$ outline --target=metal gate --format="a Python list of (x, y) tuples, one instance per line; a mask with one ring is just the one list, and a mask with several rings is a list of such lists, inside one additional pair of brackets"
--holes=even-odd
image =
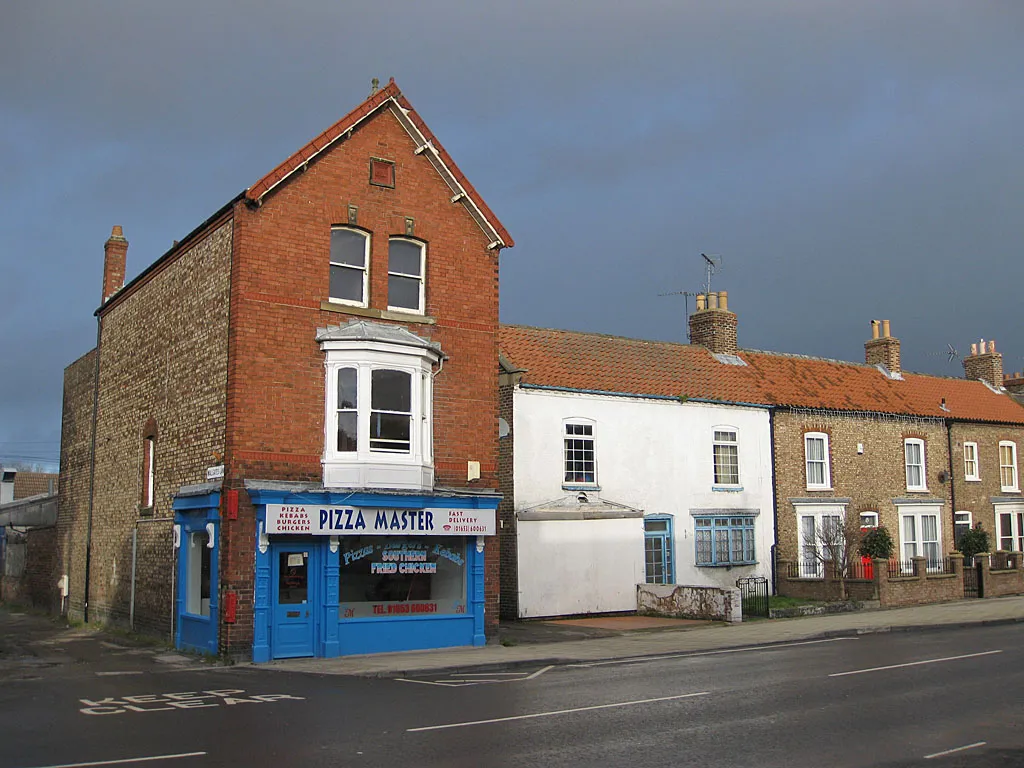
[(979, 598), (983, 597), (982, 581), (980, 577), (980, 563), (968, 562), (969, 558), (965, 558), (963, 569), (964, 593), (964, 598)]
[(770, 618), (768, 579), (758, 576), (742, 577), (736, 581), (736, 586), (740, 589), (742, 613), (744, 620), (748, 617)]

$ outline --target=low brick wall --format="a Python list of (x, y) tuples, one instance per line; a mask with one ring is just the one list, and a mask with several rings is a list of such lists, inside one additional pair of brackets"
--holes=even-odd
[[(872, 579), (846, 579), (847, 598), (861, 602), (877, 600), (881, 607), (897, 607), (941, 602), (962, 599), (964, 595), (962, 556), (954, 554), (950, 556), (952, 573), (928, 573), (924, 557), (914, 558), (914, 575), (890, 578), (887, 560), (874, 560)], [(842, 600), (841, 585), (829, 568), (825, 568), (824, 579), (793, 578), (789, 576), (791, 563), (781, 559), (778, 563), (777, 591), (780, 596), (828, 601)]]
[(6, 534), (6, 549), (4, 561), (4, 571), (0, 576), (0, 601), (29, 605), (52, 612), (59, 612), (60, 600), (57, 589), (56, 566), (56, 529), (52, 527), (20, 532), (8, 527)]
[(1010, 552), (998, 551), (990, 555), (980, 555), (975, 558), (981, 564), (981, 590), (984, 597), (995, 597), (1020, 594), (1024, 593), (1024, 556), (1018, 552)]
[(701, 586), (675, 585), (641, 584), (637, 586), (637, 613), (671, 617), (738, 622), (742, 621), (741, 595), (739, 588), (728, 588)]

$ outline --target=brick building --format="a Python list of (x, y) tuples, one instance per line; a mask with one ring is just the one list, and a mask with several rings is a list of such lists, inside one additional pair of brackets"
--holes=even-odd
[(106, 243), (97, 348), (66, 369), (61, 468), (60, 568), (70, 576), (70, 612), (95, 621), (129, 620), (138, 628), (173, 634), (179, 647), (260, 660), (289, 656), (322, 656), (483, 643), (496, 626), (498, 600), (497, 503), (497, 403), (498, 255), (513, 240), (392, 81), (208, 218), (125, 286), (126, 238), (117, 226)]

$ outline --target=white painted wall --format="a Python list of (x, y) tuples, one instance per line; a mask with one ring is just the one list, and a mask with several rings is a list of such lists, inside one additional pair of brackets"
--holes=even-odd
[[(667, 514), (673, 517), (676, 584), (734, 587), (738, 577), (757, 574), (770, 578), (770, 557), (773, 540), (773, 517), (769, 414), (766, 409), (698, 403), (556, 392), (516, 388), (513, 397), (515, 507), (518, 512), (576, 493), (563, 488), (563, 425), (566, 417), (593, 420), (599, 491), (589, 496), (642, 509), (645, 514)], [(623, 520), (567, 520), (518, 523), (519, 604), (521, 617), (635, 610), (636, 584), (644, 581), (642, 519)], [(757, 565), (728, 568), (695, 567), (694, 522), (692, 509), (756, 509), (755, 542)], [(713, 431), (719, 425), (737, 429), (741, 491), (713, 490)]]
[(518, 523), (520, 614), (522, 618), (608, 612), (626, 612), (636, 610), (636, 584), (644, 580), (643, 520), (639, 518), (595, 520), (523, 521)]

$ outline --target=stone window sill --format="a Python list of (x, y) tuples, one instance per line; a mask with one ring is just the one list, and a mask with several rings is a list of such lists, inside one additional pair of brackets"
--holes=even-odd
[(436, 324), (436, 319), (430, 316), (413, 313), (352, 306), (324, 300), (319, 306), (322, 311), (334, 312), (364, 317), (410, 323), (427, 324), (431, 325)]

